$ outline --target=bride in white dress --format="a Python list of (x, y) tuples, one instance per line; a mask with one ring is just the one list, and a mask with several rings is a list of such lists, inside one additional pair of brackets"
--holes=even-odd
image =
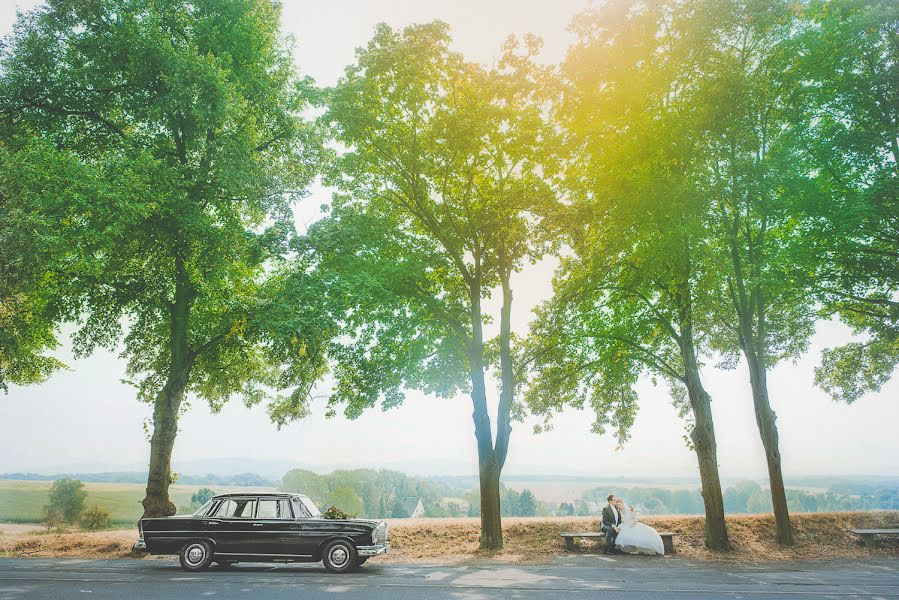
[(620, 551), (633, 554), (664, 554), (664, 546), (661, 538), (655, 529), (638, 521), (632, 506), (619, 499), (616, 505), (621, 514), (621, 521), (620, 530), (615, 541), (617, 547)]

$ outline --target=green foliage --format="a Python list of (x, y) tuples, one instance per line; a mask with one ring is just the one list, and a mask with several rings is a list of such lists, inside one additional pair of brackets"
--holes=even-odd
[[(499, 67), (488, 71), (450, 50), (447, 25), (437, 22), (395, 31), (382, 24), (334, 89), (328, 91), (328, 110), (323, 119), (348, 150), (337, 158), (326, 181), (337, 188), (329, 215), (310, 229), (307, 251), (329, 284), (328, 292), (339, 311), (344, 342), (334, 349), (336, 387), (329, 401), (332, 412), (340, 404), (351, 418), (380, 403), (385, 410), (400, 403), (407, 388), (443, 396), (470, 390), (475, 394), (475, 417), (480, 449), (493, 448), (485, 410), (481, 405), (485, 348), (481, 302), (503, 281), (545, 250), (536, 233), (540, 216), (555, 199), (545, 181), (554, 168), (548, 149), (555, 135), (545, 121), (536, 84), (539, 71), (530, 60), (540, 43), (528, 37), (524, 51), (513, 39), (506, 43)], [(514, 384), (506, 381), (497, 437), (498, 465), (504, 460)], [(507, 364), (503, 377), (512, 377)]]
[(308, 350), (320, 347), (318, 322), (301, 293), (289, 299), (292, 311), (285, 319), (286, 288), (278, 275), (294, 229), (291, 208), (317, 174), (324, 155), (321, 131), (302, 116), (317, 96), (308, 80), (296, 78), (290, 45), (280, 35), (280, 4), (269, 0), (174, 0), (160, 3), (135, 0), (52, 2), (21, 15), (0, 63), (0, 143), (25, 166), (2, 191), (5, 205), (39, 223), (39, 247), (55, 248), (38, 271), (48, 273), (53, 308), (42, 319), (78, 323), (72, 342), (77, 356), (87, 355), (98, 347), (120, 350), (127, 361), (126, 373), (140, 400), (154, 404), (150, 467), (144, 508), (149, 516), (170, 515), (176, 508), (168, 497), (172, 446), (185, 393), (207, 401), (214, 412), (235, 395), (251, 406), (267, 400), (271, 419), (278, 425), (305, 415), (305, 399), (327, 366), (323, 354)]
[[(185, 362), (190, 373), (187, 389), (217, 409), (234, 394), (253, 405), (266, 396), (260, 383), (278, 389), (306, 382), (294, 369), (281, 373), (267, 351), (283, 359), (284, 351), (266, 328), (276, 290), (266, 288), (265, 270), (282, 254), (293, 229), (290, 207), (315, 175), (323, 155), (319, 131), (299, 116), (314, 96), (309, 82), (295, 78), (290, 49), (279, 36), (280, 7), (271, 1), (169, 2), (162, 5), (135, 0), (105, 0), (98, 2), (52, 3), (21, 16), (2, 62), (0, 114), (4, 115), (3, 151), (17, 160), (16, 172), (3, 178), (4, 201), (18, 218), (38, 222), (39, 248), (47, 248), (47, 270), (60, 300), (53, 305), (53, 319), (78, 320), (81, 326), (74, 338), (76, 352), (83, 356), (99, 346), (113, 348), (123, 341), (128, 370), (142, 400), (155, 401), (177, 359)], [(287, 419), (289, 411), (275, 398), (271, 410)], [(322, 367), (299, 367), (307, 376), (317, 377)]]
[(306, 494), (320, 507), (335, 505), (354, 514), (370, 518), (405, 518), (409, 516), (402, 499), (409, 497), (420, 497), (428, 515), (435, 516), (433, 512), (443, 498), (461, 496), (465, 490), (457, 486), (430, 480), (413, 478), (397, 471), (364, 469), (348, 470), (336, 470), (329, 474), (318, 474), (304, 469), (294, 469), (283, 475), (279, 490)]
[(43, 507), (43, 516), (41, 520), (46, 526), (48, 531), (54, 528), (59, 529), (65, 521), (61, 510), (57, 507), (48, 505)]
[(362, 499), (350, 488), (346, 486), (340, 486), (331, 491), (325, 504), (327, 506), (339, 506), (345, 511), (354, 515), (362, 514), (364, 507)]
[(699, 380), (695, 362), (708, 351), (697, 332), (708, 317), (714, 287), (712, 254), (706, 242), (706, 198), (695, 189), (697, 110), (691, 103), (692, 83), (684, 79), (686, 49), (680, 36), (655, 35), (669, 24), (673, 7), (665, 3), (636, 6), (628, 1), (608, 3), (579, 17), (572, 26), (580, 41), (572, 47), (561, 69), (563, 94), (556, 108), (556, 118), (568, 133), (571, 154), (564, 182), (571, 206), (554, 221), (573, 252), (562, 255), (553, 285), (554, 297), (538, 309), (527, 348), (532, 385), (525, 395), (529, 408), (550, 423), (551, 415), (567, 406), (594, 410), (593, 431), (602, 434), (611, 429), (621, 443), (627, 440), (637, 409), (636, 381), (644, 372), (671, 383), (673, 399), (686, 412), (686, 379)]
[(761, 493), (761, 488), (757, 483), (750, 481), (741, 481), (734, 485), (727, 488), (724, 493), (725, 509), (729, 512), (746, 512), (749, 499)]
[[(899, 491), (896, 487), (866, 486), (853, 485), (844, 489), (833, 487), (826, 491), (808, 491), (800, 489), (786, 489), (789, 510), (799, 512), (820, 512), (874, 510), (893, 510), (899, 503)], [(700, 491), (696, 489), (671, 489), (648, 487), (618, 488), (613, 486), (593, 489), (584, 493), (582, 499), (600, 506), (604, 504), (606, 496), (611, 493), (624, 498), (639, 509), (642, 514), (651, 515), (682, 514), (703, 514), (703, 505)], [(729, 513), (745, 513), (749, 514), (770, 513), (772, 509), (771, 491), (752, 481), (740, 481), (724, 490), (725, 509)]]
[(201, 507), (215, 496), (215, 491), (209, 488), (204, 488), (199, 489), (199, 490), (191, 496), (191, 507), (195, 510)]
[[(548, 513), (543, 506), (542, 502), (538, 501), (530, 490), (526, 489), (519, 492), (501, 484), (500, 493), (502, 516), (517, 517), (529, 517)], [(480, 500), (477, 488), (464, 496), (469, 503), (469, 509), (468, 516), (480, 516)]]
[(56, 326), (53, 315), (59, 287), (47, 268), (54, 256), (65, 251), (60, 241), (47, 235), (47, 228), (41, 216), (24, 209), (14, 198), (24, 181), (29, 178), (30, 162), (11, 152), (0, 139), (0, 390), (7, 391), (9, 383), (20, 385), (43, 382), (54, 370), (65, 366), (44, 353), (57, 347)]
[(804, 5), (803, 19), (791, 48), (794, 64), (786, 75), (796, 110), (790, 129), (799, 141), (805, 170), (811, 173), (822, 197), (803, 206), (813, 244), (804, 265), (817, 281), (824, 305), (823, 316), (838, 315), (861, 339), (826, 351), (814, 381), (839, 401), (854, 402), (866, 393), (876, 391), (890, 378), (899, 360), (899, 304), (895, 295), (899, 285), (899, 225), (896, 218), (899, 193), (899, 147), (896, 134), (896, 115), (899, 110), (899, 82), (895, 75), (899, 58), (899, 6), (893, 1), (817, 0)]
[(79, 521), (82, 528), (93, 531), (99, 529), (104, 529), (109, 527), (111, 522), (110, 512), (106, 508), (96, 505), (92, 505), (83, 512)]
[(557, 515), (562, 516), (574, 516), (575, 512), (575, 508), (573, 503), (561, 502), (557, 510)]
[(523, 489), (519, 497), (518, 506), (518, 512), (519, 516), (527, 517), (536, 516), (537, 512), (538, 502), (531, 490)]
[(65, 478), (54, 481), (50, 489), (47, 507), (49, 511), (54, 509), (59, 512), (64, 522), (71, 524), (77, 523), (84, 509), (87, 495), (84, 489), (84, 485), (81, 481), (69, 478)]
[(394, 501), (391, 511), (389, 516), (393, 518), (408, 518), (411, 516), (405, 506), (401, 498), (397, 497)]
[[(684, 74), (695, 91), (691, 100), (699, 114), (695, 159), (699, 164), (692, 184), (696, 194), (706, 196), (709, 243), (719, 256), (714, 274), (720, 304), (714, 305), (714, 317), (706, 327), (712, 345), (724, 355), (721, 366), (734, 367), (737, 353), (745, 355), (752, 370), (764, 371), (783, 359), (794, 360), (806, 351), (814, 331), (817, 283), (800, 266), (810, 251), (806, 220), (801, 218), (801, 205), (820, 202), (818, 188), (802, 166), (800, 141), (791, 131), (793, 87), (781, 80), (795, 58), (790, 37), (798, 23), (794, 4), (779, 0), (760, 2), (699, 2), (696, 14), (687, 13), (679, 26), (696, 41), (695, 50), (702, 53), (703, 71)], [(756, 387), (767, 388), (761, 381), (754, 381)]]

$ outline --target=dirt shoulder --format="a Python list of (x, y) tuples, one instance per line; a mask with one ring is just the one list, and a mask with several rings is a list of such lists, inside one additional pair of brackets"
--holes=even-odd
[[(882, 556), (899, 556), (899, 539), (883, 539), (875, 550), (862, 546), (848, 530), (854, 528), (899, 527), (899, 511), (877, 512), (793, 514), (796, 545), (790, 548), (779, 547), (774, 541), (773, 517), (766, 515), (733, 515), (726, 518), (733, 548), (732, 552), (711, 552), (703, 546), (704, 520), (700, 517), (646, 517), (643, 521), (659, 530), (676, 532), (675, 547), (679, 558), (749, 562), (791, 561)], [(485, 559), (516, 563), (543, 563), (566, 553), (559, 533), (565, 531), (598, 530), (598, 520), (594, 518), (571, 517), (567, 518), (506, 518), (503, 523), (505, 546), (501, 552), (485, 553), (478, 551), (479, 523), (478, 519), (418, 519), (388, 520), (391, 554), (378, 559), (393, 563), (454, 563)], [(20, 557), (132, 558), (131, 549), (137, 535), (137, 529), (91, 532), (47, 533), (33, 526), (0, 525), (0, 555)], [(587, 541), (576, 552), (582, 554), (597, 553), (596, 542)]]

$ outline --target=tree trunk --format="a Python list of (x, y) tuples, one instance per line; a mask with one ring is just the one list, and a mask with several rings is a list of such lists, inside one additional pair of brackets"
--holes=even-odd
[(776, 424), (776, 414), (771, 408), (767, 389), (766, 370), (757, 357), (750, 343), (745, 352), (749, 368), (755, 414), (759, 431), (765, 451), (776, 530), (776, 539), (779, 544), (789, 546), (794, 545), (794, 539), (785, 492), (779, 448), (779, 437)]
[(166, 382), (154, 401), (153, 430), (150, 445), (150, 460), (146, 495), (142, 503), (144, 510), (143, 517), (161, 517), (175, 514), (176, 508), (169, 498), (168, 491), (171, 481), (171, 459), (178, 426), (178, 413), (187, 387), (194, 358), (189, 347), (187, 337), (190, 306), (193, 294), (182, 262), (179, 258), (176, 262), (176, 282), (175, 299), (169, 306), (170, 319), (169, 364)]
[[(692, 290), (689, 284), (689, 278), (685, 277), (679, 288), (677, 300), (680, 336), (678, 342), (684, 367), (684, 378), (694, 419), (694, 426), (690, 434), (697, 457), (701, 480), (701, 489), (705, 512), (705, 546), (714, 550), (729, 550), (730, 546), (725, 519), (721, 486), (717, 460), (717, 447), (714, 428), (710, 397), (702, 385), (700, 376), (693, 335), (692, 308)], [(690, 274), (691, 263), (689, 244), (685, 243), (685, 273)]]
[(515, 386), (513, 374), (511, 350), (511, 312), (512, 294), (510, 284), (510, 269), (501, 269), (501, 278), (503, 298), (500, 323), (500, 365), (502, 385), (497, 417), (497, 430), (495, 446), (490, 454), (480, 461), (481, 516), (481, 532), (480, 545), (481, 549), (496, 550), (503, 547), (500, 494), (500, 475), (506, 459), (511, 431), (511, 407)]
[[(730, 252), (734, 269), (731, 296), (737, 319), (737, 333), (740, 346), (747, 361), (757, 424), (765, 452), (769, 476), (769, 482), (776, 527), (776, 539), (779, 544), (789, 546), (794, 545), (794, 540), (784, 488), (776, 416), (771, 407), (767, 387), (767, 309), (763, 289), (758, 282), (747, 292), (743, 262), (738, 246), (737, 238), (735, 233), (730, 239)], [(760, 270), (761, 254), (750, 252), (753, 259), (751, 264), (753, 279), (757, 282), (762, 279)], [(740, 231), (735, 224), (733, 232)], [(761, 242), (757, 238), (756, 246)]]
[[(506, 459), (511, 432), (511, 409), (514, 398), (515, 384), (511, 346), (511, 316), (512, 294), (510, 283), (511, 265), (503, 265), (500, 271), (500, 275), (502, 290), (502, 303), (500, 321), (500, 337), (499, 341), (500, 353), (501, 389), (497, 420), (497, 434), (495, 448), (497, 464), (501, 472)], [(505, 262), (505, 255), (501, 247), (500, 256), (501, 261)]]
[(469, 349), (470, 373), (472, 388), (473, 418), (478, 449), (480, 482), (481, 520), (480, 548), (486, 550), (499, 550), (503, 546), (499, 491), (499, 481), (501, 466), (497, 464), (487, 404), (483, 354), (484, 350), (480, 296), (480, 281), (476, 277), (471, 286), (471, 312), (472, 334), (471, 345)]
[(171, 458), (178, 425), (178, 413), (185, 389), (175, 379), (170, 379), (158, 395), (154, 404), (153, 429), (150, 445), (150, 460), (146, 494), (142, 504), (144, 508), (143, 517), (161, 517), (175, 514), (176, 508), (169, 498), (168, 491), (171, 481)]
[(485, 550), (500, 550), (503, 546), (500, 495), (500, 478), (501, 470), (494, 460), (480, 463), (480, 485), (481, 519), (480, 549)]
[(709, 396), (702, 387), (698, 377), (698, 371), (688, 377), (688, 392), (695, 423), (690, 435), (697, 457), (701, 480), (701, 489), (705, 513), (705, 546), (714, 550), (729, 550), (730, 546), (724, 513), (723, 500), (717, 460), (717, 448)]

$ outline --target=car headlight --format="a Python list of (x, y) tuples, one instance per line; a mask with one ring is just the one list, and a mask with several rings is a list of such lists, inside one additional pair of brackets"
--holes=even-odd
[(387, 538), (387, 523), (381, 522), (374, 530), (372, 533), (372, 544), (382, 544), (386, 542)]

